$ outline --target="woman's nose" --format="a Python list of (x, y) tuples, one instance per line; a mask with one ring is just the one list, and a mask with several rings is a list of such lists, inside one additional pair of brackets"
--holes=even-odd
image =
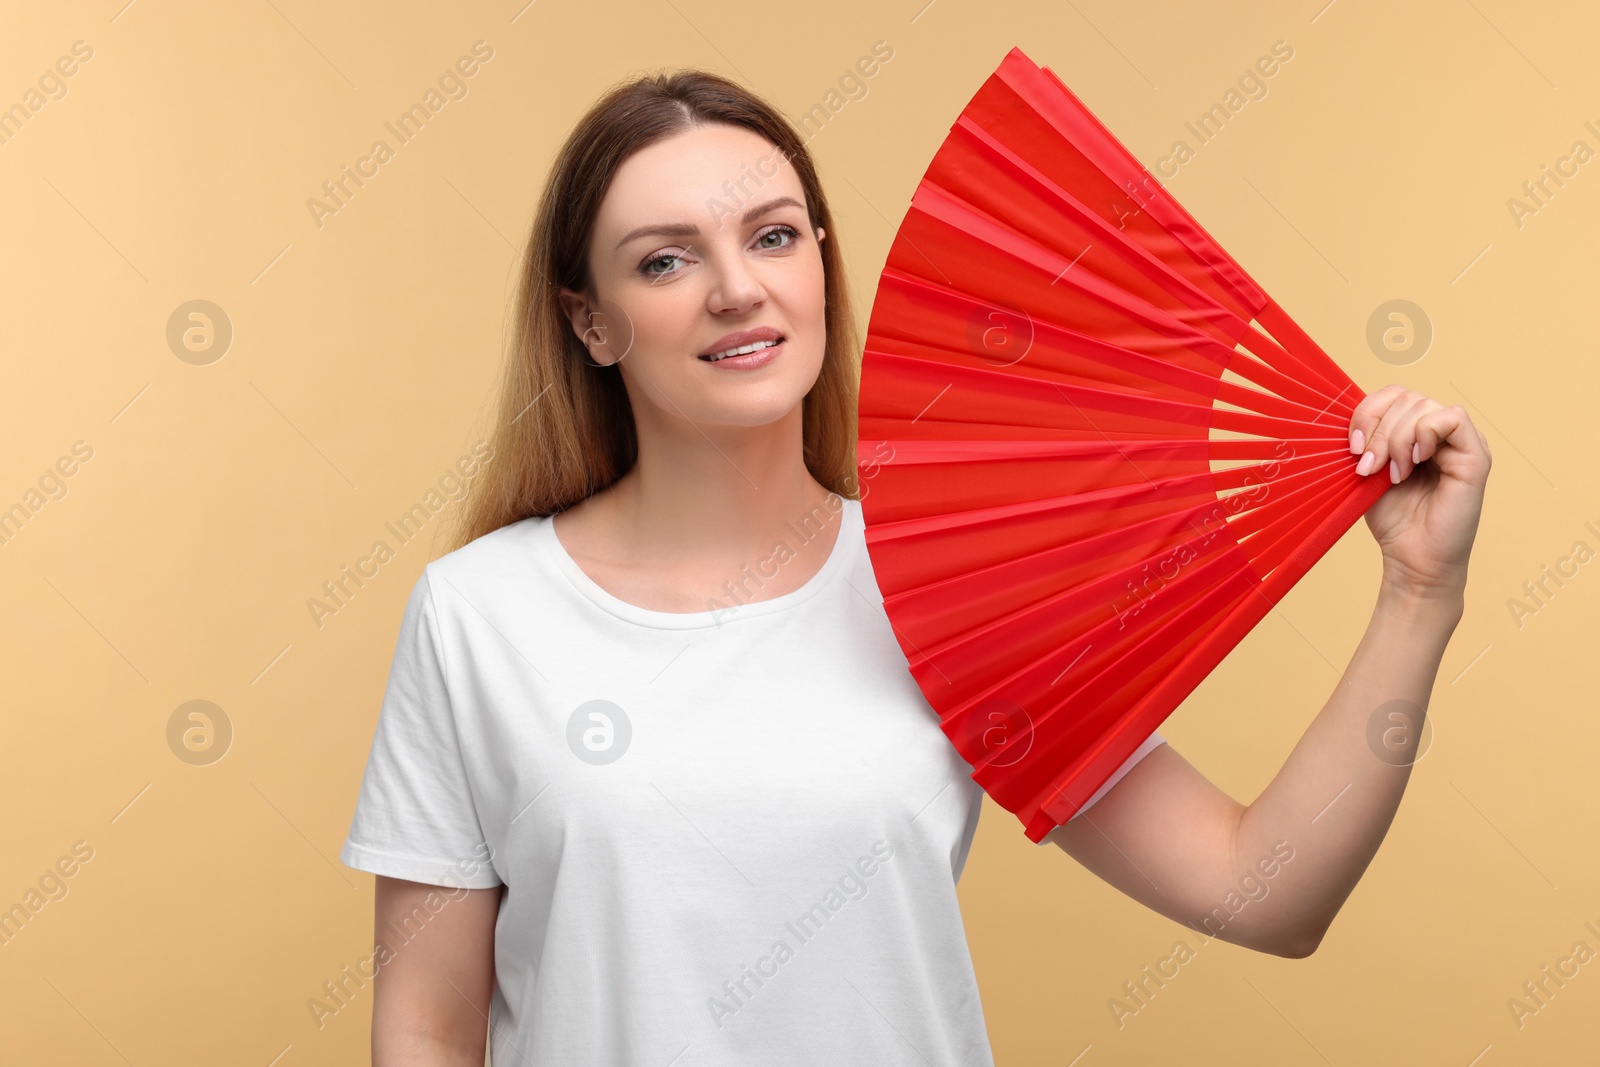
[(742, 255), (734, 254), (716, 257), (717, 261), (713, 267), (714, 284), (708, 296), (709, 308), (714, 312), (741, 311), (761, 302), (765, 295), (764, 287)]

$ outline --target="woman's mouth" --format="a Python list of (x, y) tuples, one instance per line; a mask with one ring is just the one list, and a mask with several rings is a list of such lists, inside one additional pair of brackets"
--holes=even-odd
[(699, 356), (702, 361), (710, 362), (730, 369), (758, 367), (774, 360), (781, 352), (786, 339), (781, 336), (774, 340), (762, 340), (743, 345), (732, 347), (718, 352)]

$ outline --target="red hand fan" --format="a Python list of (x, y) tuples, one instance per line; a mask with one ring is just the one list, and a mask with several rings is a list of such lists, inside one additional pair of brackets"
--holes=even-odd
[(1347, 437), (1353, 409), (1365, 394), (1280, 308), (1057, 78), (1014, 48), (961, 113), (921, 180), (891, 248), (869, 321), (860, 390), (858, 459), (868, 549), (885, 607), (916, 681), (982, 789), (1021, 820), (1035, 843), (1069, 818), (1389, 486), (1387, 476), (1357, 476)]

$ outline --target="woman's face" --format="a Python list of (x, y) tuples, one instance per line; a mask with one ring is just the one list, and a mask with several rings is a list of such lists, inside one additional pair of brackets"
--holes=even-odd
[[(797, 407), (820, 373), (826, 341), (824, 273), (820, 245), (826, 233), (810, 228), (802, 183), (782, 152), (759, 135), (742, 127), (716, 124), (693, 128), (635, 152), (619, 168), (601, 204), (588, 253), (593, 291), (585, 297), (563, 288), (562, 306), (596, 364), (618, 363), (639, 427), (759, 426), (777, 421)], [(715, 362), (703, 357), (745, 344), (779, 341), (748, 358), (765, 361), (750, 367), (740, 358)]]

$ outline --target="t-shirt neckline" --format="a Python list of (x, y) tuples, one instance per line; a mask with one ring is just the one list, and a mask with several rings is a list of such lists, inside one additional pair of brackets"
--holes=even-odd
[(627, 622), (658, 629), (695, 629), (719, 626), (730, 621), (764, 616), (789, 609), (814, 597), (852, 562), (862, 538), (864, 521), (859, 500), (840, 496), (844, 506), (835, 518), (840, 524), (828, 557), (820, 569), (799, 588), (778, 596), (742, 603), (729, 597), (713, 610), (680, 613), (658, 611), (630, 603), (613, 595), (588, 576), (564, 548), (554, 529), (553, 516), (544, 516), (535, 526), (534, 535), (539, 548), (546, 553), (576, 590), (603, 610)]

